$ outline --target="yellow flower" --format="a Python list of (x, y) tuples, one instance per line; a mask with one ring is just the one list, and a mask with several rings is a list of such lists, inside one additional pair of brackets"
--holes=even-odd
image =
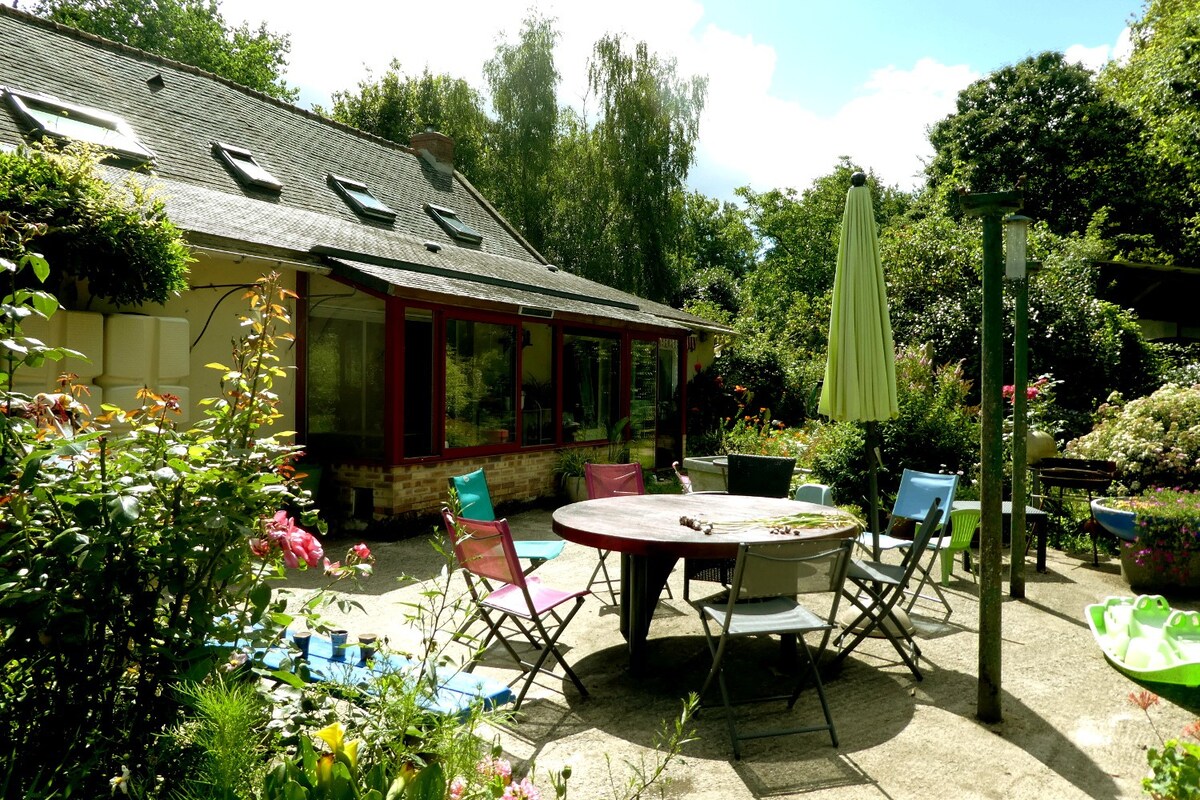
[(345, 730), (340, 722), (335, 722), (316, 732), (316, 736), (325, 742), (335, 754), (343, 748)]

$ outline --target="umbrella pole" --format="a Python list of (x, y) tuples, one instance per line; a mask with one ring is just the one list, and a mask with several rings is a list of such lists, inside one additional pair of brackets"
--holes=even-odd
[(873, 543), (872, 555), (874, 560), (878, 561), (882, 555), (879, 540), (880, 533), (879, 518), (878, 463), (877, 449), (878, 445), (878, 423), (870, 420), (866, 425), (866, 446), (868, 461), (868, 501), (869, 511), (868, 524), (872, 533)]

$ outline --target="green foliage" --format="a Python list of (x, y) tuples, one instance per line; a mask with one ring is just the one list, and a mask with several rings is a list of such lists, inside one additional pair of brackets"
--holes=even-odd
[(736, 280), (748, 273), (754, 266), (758, 243), (748, 223), (746, 212), (732, 203), (719, 201), (696, 192), (674, 194), (681, 207), (679, 211), (680, 225), (678, 235), (672, 237), (670, 258), (684, 297), (704, 297), (695, 289), (711, 283), (711, 277), (706, 280), (698, 276), (716, 274), (727, 275), (728, 287), (721, 288), (729, 297), (717, 301), (732, 313), (736, 313)]
[(929, 134), (936, 155), (926, 168), (931, 189), (942, 197), (951, 213), (959, 214), (953, 193), (960, 186), (973, 191), (997, 191), (1021, 186), (1025, 194), (1024, 213), (1060, 234), (1085, 231), (1096, 212), (1107, 206), (1111, 209), (1106, 219), (1117, 231), (1134, 232), (1141, 224), (1143, 197), (1128, 188), (1144, 182), (1144, 169), (1137, 144), (1139, 126), (1126, 110), (1101, 93), (1090, 70), (1055, 52), (1044, 52), (988, 74), (959, 93), (955, 113), (935, 124)]
[(373, 81), (369, 76), (358, 84), (358, 89), (332, 93), (332, 115), (334, 119), (406, 146), (413, 135), (431, 128), (453, 138), (455, 167), (470, 178), (482, 173), (489, 124), (478, 92), (465, 80), (447, 75), (434, 75), (426, 68), (419, 77), (404, 74), (400, 61), (393, 60), (381, 78)]
[[(906, 468), (929, 472), (957, 473), (965, 477), (973, 475), (978, 457), (979, 435), (977, 410), (968, 401), (971, 385), (959, 364), (948, 364), (936, 367), (921, 350), (910, 349), (897, 353), (896, 368), (899, 416), (879, 425), (883, 469), (879, 474), (880, 493), (890, 494), (898, 490), (901, 471)], [(833, 486), (838, 499), (866, 507), (868, 492), (868, 463), (862, 423), (834, 422), (815, 427), (809, 449), (811, 466), (815, 480)]]
[[(60, 153), (33, 146), (0, 153), (0, 207), (16, 219), (45, 226), (36, 246), (52, 267), (51, 280), (64, 302), (74, 293), (73, 280), (86, 279), (90, 293), (119, 304), (163, 303), (186, 288), (187, 263), (191, 260), (181, 233), (166, 217), (163, 202), (145, 189), (132, 177), (116, 187), (99, 178), (97, 154), (85, 147), (73, 145)], [(0, 255), (13, 257), (15, 252), (5, 240)], [(23, 277), (25, 286), (31, 285), (29, 276)]]
[(517, 44), (499, 43), (493, 57), (483, 67), (490, 90), (495, 119), (491, 130), (488, 175), (479, 177), (475, 182), (536, 249), (544, 249), (547, 240), (552, 196), (551, 182), (559, 115), (556, 92), (560, 76), (555, 65), (553, 51), (559, 36), (551, 21), (532, 12), (523, 22)]
[(318, 731), (316, 735), (327, 743), (329, 751), (318, 755), (307, 736), (301, 740), (299, 753), (295, 758), (279, 760), (268, 773), (263, 783), (263, 800), (443, 800), (446, 792), (446, 781), (441, 765), (434, 763), (410, 775), (392, 774), (401, 771), (379, 763), (368, 769), (360, 768), (357, 750), (361, 744), (360, 740), (345, 741), (343, 727), (339, 722)]
[(32, 10), (57, 22), (203, 69), (283, 100), (295, 101), (299, 91), (288, 87), (283, 79), (290, 43), (289, 36), (272, 33), (263, 23), (253, 30), (246, 23), (230, 28), (219, 10), (219, 0), (49, 0), (38, 0)]
[(1164, 800), (1200, 800), (1200, 744), (1170, 739), (1165, 742), (1161, 750), (1152, 747), (1147, 749), (1147, 761), (1153, 775), (1142, 779), (1143, 790), (1154, 798)]
[(595, 128), (597, 148), (602, 157), (615, 204), (590, 210), (594, 214), (609, 214), (614, 228), (615, 258), (603, 273), (585, 275), (655, 300), (667, 300), (677, 288), (669, 261), (669, 236), (678, 229), (679, 215), (675, 195), (681, 190), (694, 156), (707, 84), (704, 78), (679, 79), (674, 60), (653, 55), (645, 42), (637, 42), (630, 53), (620, 37), (608, 35), (596, 42), (588, 68), (589, 87), (598, 97), (601, 117)]
[(1200, 386), (1182, 387), (1169, 383), (1148, 395), (1124, 404), (1118, 394), (1099, 410), (1097, 424), (1091, 432), (1069, 443), (1066, 449), (1067, 456), (1111, 460), (1117, 464), (1117, 480), (1127, 491), (1140, 492), (1152, 486), (1200, 489)]
[(172, 729), (175, 746), (196, 751), (196, 764), (181, 793), (184, 798), (205, 798), (209, 800), (236, 800), (253, 796), (253, 788), (261, 782), (266, 770), (267, 739), (262, 732), (270, 713), (252, 684), (216, 674), (201, 683), (186, 683), (178, 690), (191, 710), (190, 718)]
[(1143, 124), (1144, 136), (1130, 143), (1146, 152), (1153, 159), (1152, 168), (1141, 180), (1130, 182), (1129, 186), (1144, 187), (1156, 208), (1161, 209), (1154, 231), (1159, 258), (1194, 264), (1200, 256), (1200, 140), (1195, 133), (1200, 127), (1200, 61), (1197, 57), (1197, 42), (1200, 37), (1200, 19), (1191, 0), (1147, 0), (1141, 18), (1133, 21), (1130, 27), (1133, 50), (1127, 60), (1111, 63), (1102, 75), (1106, 91)]
[[(8, 690), (0, 694), (0, 730), (8, 791), (55, 788), (97, 796), (107, 771), (123, 761), (137, 774), (146, 770), (153, 740), (176, 713), (171, 686), (209, 673), (218, 657), (205, 643), (236, 640), (251, 622), (267, 622), (264, 638), (291, 618), (278, 617), (265, 576), (281, 574), (283, 559), (315, 566), (322, 554), (313, 537), (272, 515), (285, 503), (301, 501), (287, 476), (295, 449), (261, 430), (279, 418), (274, 381), (284, 375), (275, 352), (287, 314), (277, 278), (270, 278), (250, 292), (245, 338), (235, 347), (233, 367), (223, 367), (223, 395), (212, 400), (205, 418), (186, 431), (175, 426), (178, 399), (144, 390), (142, 407), (128, 413), (109, 408), (109, 418), (125, 424), (120, 431), (94, 426), (65, 385), (63, 394), (31, 398), (5, 392), (0, 427), (0, 471), (5, 501), (0, 511), (0, 655)], [(19, 321), (38, 309), (37, 297), (9, 290), (0, 319), (6, 332), (0, 351), (7, 386), (13, 370), (36, 354), (32, 340), (22, 339)], [(31, 759), (46, 766), (41, 774), (20, 768)]]

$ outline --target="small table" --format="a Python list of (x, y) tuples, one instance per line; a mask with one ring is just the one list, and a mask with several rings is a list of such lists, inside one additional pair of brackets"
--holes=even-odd
[[(553, 513), (553, 531), (567, 541), (621, 553), (620, 629), (628, 644), (631, 669), (638, 671), (645, 667), (645, 645), (655, 606), (671, 571), (679, 558), (736, 559), (739, 542), (779, 541), (781, 537), (759, 526), (708, 535), (679, 524), (682, 515), (714, 523), (746, 522), (804, 513), (835, 513), (829, 507), (783, 499), (720, 494), (660, 495), (627, 496), (578, 502), (560, 508)], [(851, 539), (858, 531), (853, 523), (835, 527), (806, 529), (803, 538)]]
[[(1045, 511), (1029, 506), (1025, 506), (1025, 511), (1027, 526), (1030, 532), (1035, 534), (1037, 538), (1036, 571), (1040, 573), (1046, 573), (1047, 529), (1046, 523), (1047, 515)], [(957, 500), (952, 503), (952, 509), (961, 509), (980, 510), (980, 501), (961, 501)], [(1005, 532), (1009, 529), (1013, 505), (1011, 501), (1002, 501), (1002, 516), (1006, 523)]]

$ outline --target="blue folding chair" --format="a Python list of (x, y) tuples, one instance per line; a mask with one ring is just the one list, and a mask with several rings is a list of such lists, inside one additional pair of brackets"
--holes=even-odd
[[(934, 534), (929, 537), (926, 547), (930, 551), (937, 552), (950, 541), (950, 516), (959, 478), (957, 475), (927, 473), (905, 469), (902, 475), (900, 487), (885, 532), (878, 533), (878, 548), (882, 550), (912, 547), (912, 539), (894, 537), (890, 533), (898, 523), (910, 520), (918, 524), (924, 519), (934, 499), (940, 500), (939, 511)], [(930, 581), (929, 569), (932, 562), (919, 557), (917, 570), (920, 574), (920, 579), (905, 608), (910, 610), (926, 584), (933, 587), (937, 600), (951, 613), (952, 608), (936, 581)], [(875, 536), (868, 530), (859, 535), (858, 543), (874, 555)]]
[[(459, 502), (459, 516), (466, 519), (490, 522), (497, 521), (484, 470), (480, 468), (472, 472), (450, 478), (450, 485), (457, 494)], [(523, 571), (526, 576), (548, 561), (557, 557), (564, 551), (565, 541), (557, 540), (514, 540), (517, 556), (521, 561), (529, 561), (529, 566)]]

